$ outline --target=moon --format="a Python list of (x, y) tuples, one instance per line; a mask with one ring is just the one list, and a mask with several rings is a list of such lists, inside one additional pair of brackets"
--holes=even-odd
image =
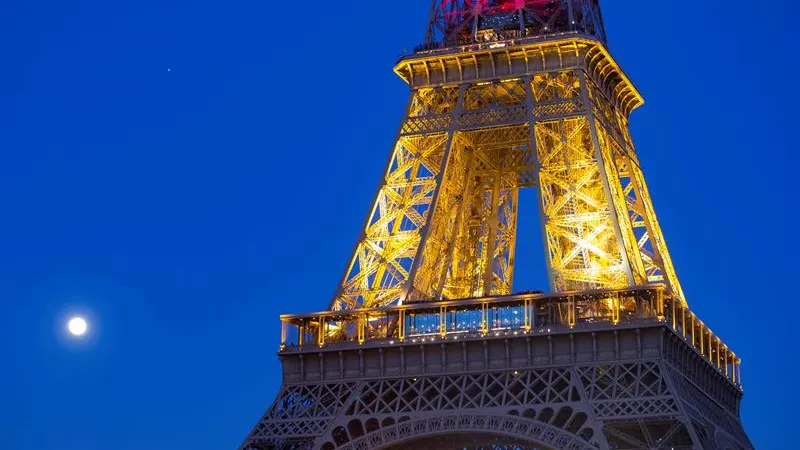
[(86, 320), (80, 317), (73, 317), (68, 321), (67, 325), (68, 331), (74, 336), (80, 336), (86, 333), (88, 326)]

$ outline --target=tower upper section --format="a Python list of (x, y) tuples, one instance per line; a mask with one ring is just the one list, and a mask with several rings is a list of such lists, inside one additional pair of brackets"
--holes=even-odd
[(425, 42), (415, 50), (422, 51), (455, 46), (530, 38), (542, 38), (554, 35), (577, 34), (596, 39), (605, 44), (606, 39), (598, 0), (433, 0)]

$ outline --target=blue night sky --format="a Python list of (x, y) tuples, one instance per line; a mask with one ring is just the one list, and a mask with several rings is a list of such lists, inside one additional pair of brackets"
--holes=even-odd
[[(340, 277), (379, 180), (405, 105), (407, 88), (391, 71), (396, 55), (422, 41), (429, 0), (397, 2), (154, 1), (10, 0), (0, 2), (0, 239), (0, 387), (0, 448), (18, 450), (57, 448), (64, 450), (234, 449), (271, 402), (279, 386), (278, 314), (324, 310)], [(632, 131), (661, 223), (691, 307), (744, 359), (743, 422), (757, 449), (785, 449), (796, 432), (797, 396), (790, 383), (799, 366), (790, 321), (797, 320), (796, 292), (787, 295), (786, 287), (796, 283), (796, 218), (784, 211), (797, 205), (794, 184), (797, 123), (797, 3), (741, 1), (663, 2), (605, 0), (604, 11), (611, 50), (648, 100), (632, 117)], [(520, 218), (517, 290), (546, 288), (536, 209), (531, 202)], [(77, 341), (64, 335), (64, 318), (79, 313), (90, 318), (90, 337)]]

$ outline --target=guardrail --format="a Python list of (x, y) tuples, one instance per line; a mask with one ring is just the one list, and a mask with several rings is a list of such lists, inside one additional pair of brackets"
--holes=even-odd
[(679, 301), (674, 301), (663, 287), (644, 287), (618, 290), (603, 290), (553, 294), (525, 293), (503, 296), (491, 296), (459, 300), (419, 302), (380, 308), (333, 311), (296, 315), (281, 315), (281, 351), (290, 351), (358, 345), (366, 343), (391, 344), (406, 342), (446, 341), (485, 336), (503, 336), (595, 328), (602, 325), (631, 324), (638, 322), (665, 322), (717, 370), (735, 384), (740, 384), (740, 359), (691, 311)]

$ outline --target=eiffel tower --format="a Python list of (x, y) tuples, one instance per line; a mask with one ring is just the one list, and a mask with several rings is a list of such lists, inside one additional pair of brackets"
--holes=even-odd
[[(327, 312), (281, 316), (282, 387), (271, 406), (242, 444), (241, 449), (489, 449), (753, 449), (738, 417), (742, 391), (739, 357), (690, 310), (676, 276), (627, 127), (630, 113), (644, 102), (639, 92), (609, 53), (598, 0), (433, 0), (425, 42), (398, 60), (394, 71), (410, 85), (410, 98), (383, 178), (348, 265)], [(549, 283), (549, 292), (512, 292), (520, 188), (535, 189)]]

